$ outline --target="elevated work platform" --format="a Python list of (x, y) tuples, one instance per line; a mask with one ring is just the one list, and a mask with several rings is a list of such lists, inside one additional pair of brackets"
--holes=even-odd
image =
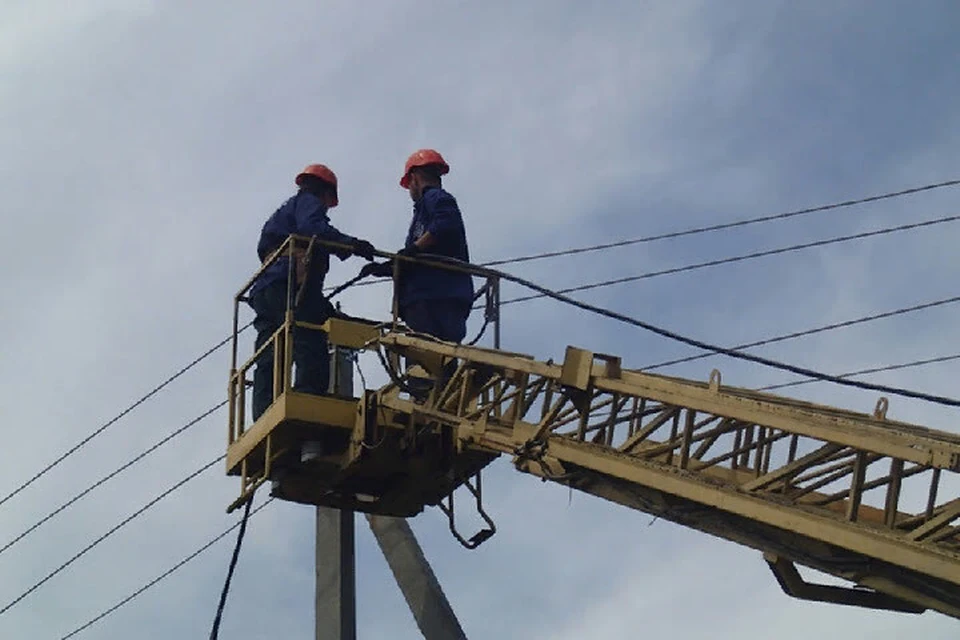
[[(417, 431), (409, 416), (400, 416), (378, 404), (378, 394), (369, 391), (362, 397), (314, 396), (283, 388), (291, 376), (284, 376), (277, 385), (281, 390), (271, 405), (249, 429), (242, 427), (244, 396), (240, 382), (253, 362), (253, 358), (233, 376), (231, 423), (226, 465), (227, 474), (241, 477), (243, 491), (230, 510), (237, 507), (253, 490), (268, 480), (273, 482), (272, 495), (291, 502), (347, 509), (370, 514), (411, 517), (421, 512), (425, 506), (434, 506), (497, 457), (495, 453), (476, 450), (457, 450), (453, 429)], [(377, 344), (380, 334), (378, 324), (334, 318), (316, 329), (326, 331), (334, 348), (348, 349)], [(284, 358), (282, 334), (278, 332), (276, 359)]]
[[(447, 343), (411, 333), (397, 324), (333, 318), (317, 330), (326, 331), (334, 348), (377, 350), (392, 382), (358, 397), (308, 397), (290, 387), (292, 326), (305, 326), (290, 315), (274, 338), (274, 404), (248, 429), (243, 418), (250, 361), (232, 365), (227, 473), (241, 476), (241, 503), (261, 483), (272, 480), (274, 496), (290, 501), (392, 516), (411, 516), (434, 504), (448, 513), (451, 530), (464, 545), (472, 549), (496, 531), (481, 507), (480, 471), (499, 455), (510, 456), (517, 470), (759, 550), (785, 592), (798, 598), (909, 612), (931, 609), (960, 619), (960, 435), (887, 419), (888, 401), (881, 397), (872, 415), (724, 385), (717, 370), (704, 382), (625, 370), (619, 358), (568, 347), (562, 363), (542, 362), (522, 354)], [(457, 532), (453, 515), (453, 491), (462, 486), (469, 490), (490, 527), (467, 540)], [(802, 579), (795, 565), (810, 567), (851, 583), (851, 588), (811, 584)]]

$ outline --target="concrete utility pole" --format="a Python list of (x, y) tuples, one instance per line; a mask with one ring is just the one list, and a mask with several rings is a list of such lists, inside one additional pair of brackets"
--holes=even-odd
[[(354, 511), (316, 507), (316, 603), (315, 640), (356, 640), (355, 523)], [(405, 519), (368, 515), (367, 520), (425, 640), (467, 640), (457, 618), (412, 531)], [(331, 357), (331, 389), (341, 395), (353, 395), (353, 354), (349, 350), (337, 349)], [(302, 454), (305, 459), (311, 455), (311, 444), (307, 443)]]
[[(315, 640), (356, 640), (355, 526), (355, 515), (353, 511), (316, 507), (316, 605)], [(338, 395), (353, 395), (353, 363), (351, 351), (336, 348), (331, 358), (331, 387)]]
[(467, 640), (458, 620), (409, 525), (405, 519), (385, 516), (367, 515), (368, 522), (415, 619), (420, 630), (426, 640)]

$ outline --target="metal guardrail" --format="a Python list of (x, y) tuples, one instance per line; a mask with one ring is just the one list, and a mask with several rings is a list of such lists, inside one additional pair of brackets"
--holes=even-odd
[[(307, 259), (317, 245), (332, 250), (352, 249), (350, 245), (293, 234), (289, 236), (263, 263), (234, 296), (230, 375), (228, 391), (229, 409), (228, 444), (234, 444), (246, 430), (246, 410), (247, 388), (253, 385), (248, 378), (249, 371), (265, 351), (273, 347), (273, 401), (292, 388), (294, 327), (311, 330), (326, 331), (324, 326), (295, 319), (296, 302), (301, 297), (295, 289), (304, 285), (297, 280), (296, 267), (297, 261)], [(250, 356), (241, 363), (239, 353), (240, 305), (249, 301), (249, 291), (266, 270), (284, 257), (289, 259), (287, 267), (287, 307), (283, 324)], [(490, 270), (428, 254), (412, 257), (376, 250), (373, 255), (393, 261), (393, 278), (396, 283), (403, 262), (465, 273), (484, 279), (485, 283), (475, 292), (474, 303), (483, 298), (484, 322), (481, 335), (490, 324), (493, 330), (493, 347), (499, 349), (501, 337), (500, 308), (500, 275)], [(400, 321), (396, 287), (392, 295), (390, 331), (402, 331), (403, 327)]]

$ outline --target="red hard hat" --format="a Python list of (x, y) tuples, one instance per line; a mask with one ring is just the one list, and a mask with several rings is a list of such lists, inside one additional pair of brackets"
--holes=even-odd
[(304, 177), (310, 175), (318, 178), (332, 186), (333, 190), (334, 201), (331, 206), (337, 206), (338, 202), (337, 187), (337, 178), (333, 171), (323, 164), (310, 164), (297, 176), (295, 181), (297, 186), (301, 186)]
[(437, 165), (441, 168), (440, 175), (443, 175), (449, 172), (450, 168), (440, 153), (432, 149), (420, 149), (409, 156), (406, 162), (403, 176), (400, 181), (400, 187), (407, 188), (409, 184), (409, 174), (412, 168), (430, 165)]

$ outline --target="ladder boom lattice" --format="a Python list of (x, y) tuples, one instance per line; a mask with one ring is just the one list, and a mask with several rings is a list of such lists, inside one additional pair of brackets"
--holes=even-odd
[[(886, 419), (887, 401), (881, 398), (873, 416), (722, 385), (717, 371), (704, 383), (621, 369), (620, 359), (569, 347), (562, 364), (542, 363), (528, 357), (486, 349), (447, 344), (400, 333), (388, 333), (379, 342), (387, 352), (427, 363), (440, 357), (457, 358), (458, 368), (448, 383), (422, 403), (404, 397), (393, 387), (380, 391), (378, 405), (424, 427), (454, 429), (458, 448), (512, 455), (517, 469), (762, 551), (785, 591), (799, 597), (906, 611), (933, 609), (960, 618), (960, 498), (943, 496), (943, 479), (960, 471), (960, 436)], [(856, 590), (800, 583), (793, 562), (854, 582)]]

